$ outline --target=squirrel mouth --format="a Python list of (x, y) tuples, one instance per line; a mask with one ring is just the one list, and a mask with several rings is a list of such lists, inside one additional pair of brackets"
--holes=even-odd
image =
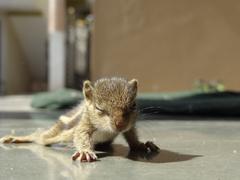
[(119, 131), (122, 131), (126, 128), (124, 127), (117, 127), (115, 128)]
[(119, 124), (116, 124), (115, 126), (118, 131), (122, 131), (126, 129), (127, 128), (127, 124), (123, 123)]

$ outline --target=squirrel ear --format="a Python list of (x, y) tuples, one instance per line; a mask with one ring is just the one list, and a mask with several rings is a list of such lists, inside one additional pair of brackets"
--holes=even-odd
[(137, 94), (138, 84), (138, 80), (137, 79), (133, 79), (128, 82), (132, 87), (132, 88)]
[(83, 92), (85, 99), (90, 100), (92, 97), (92, 92), (93, 88), (92, 84), (89, 80), (85, 80), (87, 81), (84, 81), (83, 86)]

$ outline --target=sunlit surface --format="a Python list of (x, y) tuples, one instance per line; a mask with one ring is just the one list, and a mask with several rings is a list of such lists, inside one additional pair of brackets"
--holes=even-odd
[[(97, 179), (167, 179), (171, 180), (178, 179), (190, 180), (203, 179), (227, 179), (236, 180), (240, 178), (240, 173), (239, 169), (240, 165), (239, 157), (240, 151), (240, 122), (234, 121), (183, 121), (175, 120), (161, 121), (147, 120), (138, 122), (139, 134), (143, 141), (151, 140), (160, 146), (161, 150), (159, 154), (145, 154), (129, 153), (128, 148), (122, 137), (117, 138), (112, 148), (98, 151), (99, 161), (92, 163), (86, 163), (72, 162), (71, 156), (74, 151), (70, 144), (63, 146), (44, 147), (36, 144), (1, 145), (0, 150), (0, 179), (22, 179), (26, 180), (37, 179)], [(50, 126), (55, 121), (49, 120), (18, 120), (6, 120), (0, 119), (0, 136), (11, 133), (20, 134), (26, 134), (33, 131), (37, 128), (45, 128)]]

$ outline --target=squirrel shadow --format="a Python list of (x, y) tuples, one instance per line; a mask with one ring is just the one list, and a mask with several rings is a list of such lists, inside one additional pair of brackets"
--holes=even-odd
[[(51, 147), (46, 147), (35, 144), (0, 144), (0, 152), (3, 157), (8, 157), (9, 162), (5, 164), (8, 167), (12, 167), (11, 163), (18, 163), (22, 161), (16, 161), (15, 157), (19, 154), (26, 153), (32, 158), (24, 160), (27, 162), (33, 163), (33, 167), (40, 159), (46, 162), (46, 167), (47, 171), (45, 173), (47, 179), (58, 179), (62, 178), (67, 179), (87, 179), (94, 176), (101, 177), (101, 173), (99, 174), (94, 172), (99, 172), (106, 171), (106, 164), (104, 163), (81, 163), (78, 161), (72, 161), (70, 157), (75, 150), (68, 146), (63, 146), (55, 145)], [(197, 155), (182, 154), (166, 150), (162, 150), (158, 153), (153, 153), (147, 154), (142, 153), (130, 152), (128, 147), (120, 144), (112, 144), (109, 148), (97, 149), (102, 151), (97, 151), (98, 161), (104, 161), (104, 157), (118, 157), (127, 158), (131, 160), (136, 161), (148, 163), (165, 163), (185, 161), (190, 160), (196, 157), (202, 157)], [(10, 174), (14, 179), (18, 179), (18, 174)], [(32, 174), (27, 171), (25, 175), (28, 176), (32, 176)], [(111, 163), (111, 161), (107, 161), (107, 163)], [(18, 164), (22, 166), (22, 164)]]
[(174, 162), (187, 161), (193, 159), (193, 158), (202, 157), (202, 155), (198, 155), (184, 154), (179, 153), (163, 149), (160, 149), (159, 152), (152, 152), (148, 153), (142, 152), (137, 152), (129, 151), (129, 148), (123, 145), (119, 144), (113, 144), (108, 147), (101, 146), (96, 148), (97, 151), (104, 151), (96, 154), (99, 158), (99, 159), (107, 157), (112, 156), (124, 157), (129, 159), (135, 161), (150, 163), (169, 163)]
[[(160, 149), (159, 152), (152, 152), (148, 153), (140, 152), (135, 152), (130, 151), (128, 147), (121, 144), (112, 144), (107, 146), (105, 145), (100, 145), (95, 147), (95, 148), (97, 152), (96, 153), (100, 161), (104, 158), (109, 157), (121, 157), (126, 158), (130, 160), (141, 162), (150, 163), (165, 163), (178, 162), (192, 160), (193, 158), (202, 157), (202, 155), (183, 154), (163, 149)], [(20, 149), (30, 150), (31, 151), (37, 155), (41, 155), (42, 159), (54, 158), (58, 157), (58, 159), (62, 159), (66, 162), (67, 159), (71, 159), (70, 157), (74, 150), (64, 145), (54, 145), (51, 147), (47, 147), (41, 146), (34, 144), (19, 144), (17, 145), (11, 144), (6, 145), (6, 146), (2, 144), (1, 147), (2, 148), (6, 150), (15, 149), (15, 148)]]

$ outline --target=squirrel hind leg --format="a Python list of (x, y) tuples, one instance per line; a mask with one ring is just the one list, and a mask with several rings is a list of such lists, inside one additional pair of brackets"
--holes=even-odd
[(32, 143), (34, 141), (32, 136), (31, 135), (25, 136), (17, 136), (7, 135), (9, 136), (5, 136), (0, 139), (0, 143)]
[(55, 136), (51, 137), (47, 137), (43, 136), (38, 139), (37, 142), (39, 144), (46, 145), (44, 146), (49, 146), (53, 144), (61, 143), (65, 143), (70, 142), (73, 140), (73, 135), (74, 129), (69, 129), (71, 130), (66, 130)]

